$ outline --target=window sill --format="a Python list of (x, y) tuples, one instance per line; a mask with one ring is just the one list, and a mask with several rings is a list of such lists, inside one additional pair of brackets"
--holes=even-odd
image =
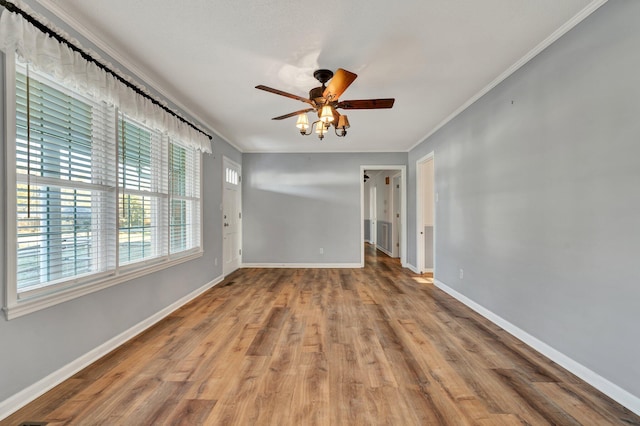
[(128, 281), (202, 257), (204, 252), (202, 250), (177, 258), (150, 266), (131, 270), (107, 277), (95, 282), (85, 284), (80, 286), (72, 287), (49, 294), (11, 302), (7, 301), (8, 305), (3, 308), (7, 320), (11, 320), (73, 299)]

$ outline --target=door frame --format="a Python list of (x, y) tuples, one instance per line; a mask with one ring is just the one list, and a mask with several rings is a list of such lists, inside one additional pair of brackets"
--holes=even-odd
[[(393, 185), (391, 193), (391, 204), (392, 222), (395, 228), (396, 219), (399, 219), (400, 224), (402, 222), (402, 218), (396, 218), (396, 213), (398, 209), (401, 205), (396, 198), (396, 192), (395, 183), (396, 179), (401, 179), (401, 175), (399, 171), (390, 177), (391, 183)], [(391, 252), (393, 257), (399, 258), (399, 242), (401, 238), (400, 234), (396, 228), (392, 233)], [(400, 202), (402, 199), (401, 188), (399, 188), (399, 194)], [(403, 186), (400, 182), (398, 185)]]
[(369, 242), (375, 246), (377, 245), (377, 190), (377, 186), (373, 185), (369, 187), (369, 205), (370, 235)]
[(380, 170), (399, 171), (401, 175), (401, 243), (399, 248), (400, 254), (401, 265), (406, 268), (407, 238), (407, 184), (406, 171), (407, 167), (404, 165), (378, 165), (361, 165), (359, 174), (360, 186), (360, 205), (361, 209), (360, 222), (361, 233), (359, 242), (361, 249), (361, 259), (360, 263), (361, 267), (365, 267), (364, 228), (365, 213), (364, 198), (364, 174), (365, 170)]
[[(225, 187), (227, 183), (225, 175), (227, 166), (228, 165), (237, 169), (239, 173), (239, 182), (237, 186), (239, 194), (238, 195), (238, 207), (240, 214), (242, 211), (242, 166), (230, 158), (223, 155), (222, 168), (222, 201), (223, 199), (221, 215), (222, 243), (222, 273), (224, 277), (234, 271), (227, 272), (225, 276), (225, 252), (226, 254), (225, 239), (224, 215), (225, 209), (224, 203), (225, 197)], [(238, 234), (240, 249), (242, 249), (242, 243), (243, 239), (242, 234), (242, 225), (243, 221), (239, 219), (238, 228)], [(241, 268), (243, 264), (243, 256), (241, 250), (239, 256), (238, 268)]]
[[(436, 258), (436, 237), (437, 229), (436, 225), (437, 221), (436, 212), (437, 214), (436, 203), (438, 198), (435, 189), (435, 157), (434, 150), (430, 152), (416, 161), (416, 263), (417, 273), (433, 272), (435, 280)], [(433, 210), (433, 269), (425, 269), (425, 265), (424, 258), (425, 254), (424, 247), (424, 234), (421, 230), (424, 204), (424, 192), (425, 184), (421, 165), (430, 160), (433, 161), (434, 179), (432, 183), (434, 191)]]

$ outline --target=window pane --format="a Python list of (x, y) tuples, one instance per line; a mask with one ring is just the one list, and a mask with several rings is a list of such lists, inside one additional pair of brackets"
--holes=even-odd
[[(103, 138), (109, 127), (108, 108), (104, 105), (72, 94), (42, 75), (31, 73), (27, 79), (26, 70), (18, 64), (16, 78), (16, 151), (17, 275), (16, 280), (18, 292), (51, 285), (115, 268), (114, 238), (109, 238), (106, 228), (115, 226), (114, 215), (108, 213), (114, 209), (115, 173), (105, 167), (109, 152), (114, 153), (114, 145)], [(29, 101), (27, 110), (27, 90)]]
[(170, 154), (170, 178), (171, 198), (170, 221), (170, 253), (176, 253), (200, 246), (200, 185), (200, 156), (197, 151), (179, 146), (171, 143)]
[[(120, 265), (144, 268), (147, 261), (161, 262), (168, 260), (173, 253), (187, 252), (200, 246), (200, 153), (176, 141), (170, 142), (169, 137), (118, 112), (116, 108), (98, 100), (74, 92), (53, 78), (28, 69), (18, 59), (16, 63), (16, 103), (15, 188), (17, 268), (15, 283), (18, 299), (35, 297), (45, 287), (41, 294), (52, 294), (59, 289), (91, 283), (115, 273)], [(13, 200), (10, 196), (9, 206), (14, 209)]]
[(152, 217), (153, 201), (151, 197), (132, 195), (128, 194), (120, 198), (119, 233), (119, 255), (120, 263), (124, 264), (133, 262), (156, 256), (155, 245), (153, 245), (152, 237), (156, 230), (152, 225)]
[(158, 132), (148, 128), (125, 117), (121, 116), (118, 123), (119, 151), (119, 182), (120, 190), (118, 215), (119, 219), (119, 264), (128, 264), (157, 257), (168, 255), (167, 240), (167, 222), (168, 196), (166, 148), (167, 144)]

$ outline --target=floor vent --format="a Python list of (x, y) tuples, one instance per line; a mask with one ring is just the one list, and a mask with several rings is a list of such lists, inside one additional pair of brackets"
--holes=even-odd
[(48, 422), (29, 421), (21, 423), (20, 422), (19, 426), (44, 426), (48, 424)]

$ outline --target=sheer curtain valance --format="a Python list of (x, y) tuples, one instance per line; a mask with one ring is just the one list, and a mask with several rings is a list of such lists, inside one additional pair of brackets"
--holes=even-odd
[[(212, 152), (210, 138), (191, 126), (170, 114), (147, 98), (139, 94), (91, 61), (87, 60), (79, 53), (41, 31), (20, 15), (5, 9), (0, 17), (0, 47), (5, 51), (15, 51), (20, 58), (32, 67), (53, 77), (74, 89), (118, 107), (122, 111), (134, 119), (163, 132), (188, 147), (197, 149), (203, 152)], [(15, 2), (22, 10), (29, 9), (19, 2)]]

